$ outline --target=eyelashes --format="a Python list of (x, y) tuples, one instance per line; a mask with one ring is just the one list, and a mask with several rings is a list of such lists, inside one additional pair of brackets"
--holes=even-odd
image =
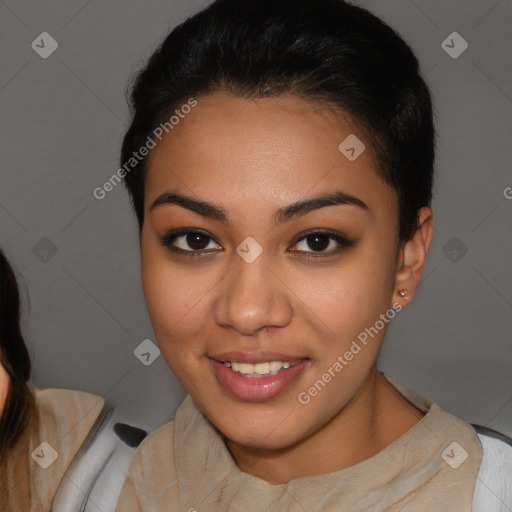
[[(172, 231), (159, 238), (160, 244), (171, 252), (177, 254), (193, 258), (209, 255), (222, 251), (222, 247), (216, 242), (215, 238), (205, 231), (198, 229), (189, 229), (182, 228)], [(351, 241), (347, 237), (340, 233), (326, 230), (314, 229), (300, 234), (298, 238), (294, 241), (291, 247), (301, 245), (302, 249), (290, 251), (306, 258), (313, 258), (333, 256), (355, 245), (355, 241)], [(208, 247), (211, 245), (219, 247)]]
[[(159, 238), (161, 244), (169, 250), (173, 252), (184, 254), (190, 256), (195, 256), (209, 254), (219, 251), (218, 249), (212, 250), (213, 249), (208, 250), (204, 247), (193, 247), (198, 245), (200, 246), (204, 245), (205, 240), (209, 240), (214, 241), (214, 238), (206, 232), (198, 229), (181, 229), (172, 231), (164, 236)], [(182, 247), (177, 247), (175, 244), (176, 240), (181, 238), (184, 239), (180, 245), (187, 245), (192, 246), (192, 250), (185, 249)]]

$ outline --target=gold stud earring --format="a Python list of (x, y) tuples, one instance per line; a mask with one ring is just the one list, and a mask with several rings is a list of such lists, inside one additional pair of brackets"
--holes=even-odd
[(407, 297), (407, 290), (403, 289), (401, 291), (400, 289), (398, 293), (400, 297), (405, 298)]

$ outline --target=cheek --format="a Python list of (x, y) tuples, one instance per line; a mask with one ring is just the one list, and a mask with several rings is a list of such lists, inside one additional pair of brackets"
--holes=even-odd
[(195, 276), (189, 271), (178, 270), (167, 262), (148, 261), (142, 265), (142, 281), (143, 291), (149, 314), (156, 334), (163, 334), (167, 338), (176, 337), (176, 334), (183, 330), (186, 325), (189, 330), (192, 320), (202, 313), (209, 289), (204, 280)]
[(199, 326), (204, 322), (198, 321), (198, 315), (204, 314), (201, 310), (201, 297), (204, 293), (200, 286), (194, 286), (194, 280), (191, 281), (188, 272), (177, 272), (169, 262), (158, 261), (158, 258), (147, 257), (143, 259), (142, 272), (142, 281), (144, 296), (154, 332), (163, 357), (172, 372), (189, 392), (201, 385), (201, 377), (190, 378), (197, 375), (196, 369), (200, 346), (194, 340), (200, 339)]
[(181, 265), (171, 262), (167, 253), (158, 247), (147, 244), (142, 247), (141, 259), (142, 283), (144, 296), (151, 322), (160, 348), (165, 359), (171, 368), (179, 374), (179, 367), (184, 368), (193, 363), (195, 357), (200, 355), (201, 344), (196, 341), (205, 337), (201, 330), (206, 325), (209, 312), (208, 300), (215, 284), (212, 273), (204, 269), (199, 270), (196, 266)]
[(142, 266), (142, 285), (145, 300), (153, 326), (157, 335), (164, 330), (171, 330), (178, 320), (184, 316), (188, 309), (188, 304), (187, 299), (183, 297), (183, 291), (177, 282), (179, 279), (176, 275), (172, 275), (169, 268), (166, 268), (157, 261), (146, 261)]
[(0, 416), (4, 409), (9, 389), (10, 384), (10, 380), (8, 375), (2, 364), (0, 362)]
[[(307, 269), (293, 277), (294, 291), (304, 302), (310, 312), (310, 318), (324, 331), (320, 339), (329, 340), (325, 345), (329, 351), (342, 348), (353, 340), (362, 331), (371, 325), (388, 309), (393, 285), (393, 268), (388, 249), (368, 241), (365, 245), (345, 255), (337, 264), (330, 266), (328, 272), (325, 268)], [(332, 345), (334, 337), (336, 344)]]

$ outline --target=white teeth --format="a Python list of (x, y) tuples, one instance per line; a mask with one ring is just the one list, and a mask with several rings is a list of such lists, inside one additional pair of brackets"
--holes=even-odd
[(231, 367), (232, 371), (238, 372), (244, 375), (254, 376), (261, 375), (274, 375), (279, 372), (282, 368), (287, 369), (293, 365), (289, 362), (272, 361), (254, 364), (234, 362), (223, 362), (227, 367)]
[(260, 375), (264, 375), (270, 373), (270, 363), (268, 362), (263, 362), (265, 363), (261, 363), (254, 365), (254, 372)]
[(255, 365), (244, 363), (238, 363), (237, 366), (238, 368), (235, 370), (237, 371), (244, 374), (255, 373), (254, 371)]
[(270, 363), (270, 371), (272, 372), (276, 372), (280, 370), (282, 365), (283, 364), (279, 361), (273, 361), (271, 362)]

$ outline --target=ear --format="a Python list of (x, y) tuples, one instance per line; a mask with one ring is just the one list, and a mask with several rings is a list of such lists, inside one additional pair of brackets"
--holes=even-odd
[[(413, 237), (403, 245), (399, 252), (395, 280), (394, 299), (404, 307), (413, 299), (419, 286), (426, 263), (433, 236), (433, 212), (429, 207), (424, 207), (419, 210), (418, 217), (418, 227)], [(404, 296), (403, 291), (406, 292)]]

